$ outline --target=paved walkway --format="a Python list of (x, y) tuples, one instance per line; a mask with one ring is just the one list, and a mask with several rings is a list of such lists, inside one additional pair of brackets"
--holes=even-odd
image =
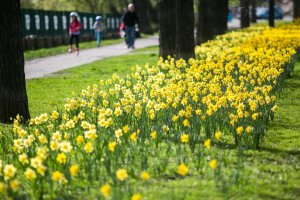
[[(132, 49), (127, 49), (124, 43), (118, 44), (106, 46), (98, 48), (88, 49), (80, 51), (79, 56), (76, 56), (76, 52), (71, 54), (67, 53), (49, 57), (36, 59), (25, 62), (25, 75), (26, 79), (38, 78), (46, 76), (58, 71), (65, 69), (76, 67), (81, 65), (89, 63), (106, 58), (116, 56), (123, 55), (128, 53), (132, 51)], [(158, 45), (158, 36), (152, 36), (150, 37), (136, 40), (135, 45), (136, 49), (143, 48), (151, 46)]]

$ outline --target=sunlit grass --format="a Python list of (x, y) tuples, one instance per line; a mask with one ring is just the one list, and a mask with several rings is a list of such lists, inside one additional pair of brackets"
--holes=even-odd
[(98, 82), (100, 80), (110, 78), (113, 73), (117, 73), (121, 75), (125, 75), (131, 73), (131, 67), (133, 67), (137, 64), (142, 66), (146, 63), (155, 64), (158, 59), (157, 47), (151, 47), (140, 50), (135, 50), (132, 54), (116, 57), (108, 58), (78, 67), (61, 71), (56, 73), (49, 77), (27, 80), (27, 92), (29, 100), (29, 104), (30, 112), (32, 117), (46, 112), (50, 112), (57, 107), (62, 108), (66, 98), (71, 96), (73, 91), (77, 94), (88, 86)]

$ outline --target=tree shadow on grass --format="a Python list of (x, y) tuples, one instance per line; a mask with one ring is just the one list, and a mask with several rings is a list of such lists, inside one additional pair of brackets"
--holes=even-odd
[[(260, 152), (268, 152), (274, 154), (279, 154), (283, 156), (292, 155), (296, 155), (300, 156), (300, 150), (288, 150), (275, 148), (263, 146), (257, 147), (259, 148), (247, 147), (246, 146), (242, 148), (244, 148), (250, 150), (252, 150)], [(232, 150), (237, 150), (238, 148), (238, 146), (234, 144), (229, 144), (225, 142), (217, 142), (213, 144), (217, 145), (215, 146), (221, 149)]]
[(261, 194), (257, 195), (262, 199), (269, 200), (291, 200), (288, 198), (282, 198), (276, 195), (266, 194)]
[(285, 150), (273, 148), (267, 147), (261, 147), (257, 150), (269, 152), (273, 154), (288, 155), (296, 155), (300, 156), (300, 151), (298, 150)]

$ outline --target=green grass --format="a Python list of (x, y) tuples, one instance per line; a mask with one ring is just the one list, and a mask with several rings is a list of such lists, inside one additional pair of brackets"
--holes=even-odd
[[(24, 56), (25, 60), (30, 60), (43, 57), (52, 56), (60, 54), (67, 53), (69, 46), (67, 45), (61, 45), (61, 46), (50, 48), (44, 48), (36, 50), (32, 50), (24, 51)], [(101, 46), (105, 46), (109, 45), (116, 44), (124, 42), (124, 39), (122, 38), (118, 38), (120, 39), (108, 39), (102, 40), (101, 45)], [(83, 49), (96, 48), (96, 41), (91, 41), (89, 42), (81, 42), (79, 45), (80, 49)], [(141, 37), (144, 38), (151, 36), (152, 35), (142, 34), (141, 33)]]
[(117, 73), (121, 75), (128, 74), (131, 72), (131, 67), (138, 65), (143, 65), (148, 62), (150, 64), (155, 64), (158, 58), (157, 47), (150, 47), (141, 50), (137, 50), (130, 54), (122, 56), (109, 58), (98, 61), (78, 67), (58, 72), (50, 77), (28, 80), (27, 81), (27, 92), (29, 100), (29, 105), (31, 116), (33, 117), (46, 112), (50, 112), (54, 109), (62, 107), (67, 97), (71, 97), (73, 91), (78, 94), (88, 86), (98, 82), (100, 80), (110, 78), (113, 73)]
[[(69, 46), (67, 45), (63, 45), (61, 46), (50, 48), (44, 48), (36, 50), (29, 50), (24, 52), (24, 56), (25, 60), (30, 60), (38, 58), (56, 55), (64, 53), (67, 53)], [(120, 38), (121, 39), (113, 39), (103, 40), (101, 43), (102, 46), (105, 46), (120, 43), (124, 42), (124, 39)], [(96, 43), (95, 41), (91, 41), (89, 42), (83, 42), (79, 44), (80, 49), (96, 48)]]
[[(230, 189), (225, 190), (224, 185), (229, 185), (232, 183), (226, 182), (221, 186), (216, 187), (211, 174), (211, 181), (203, 180), (200, 175), (191, 174), (190, 176), (183, 179), (174, 177), (170, 178), (166, 177), (152, 180), (148, 189), (143, 192), (148, 200), (163, 199), (191, 199), (195, 200), (202, 199), (279, 199), (300, 199), (300, 86), (300, 59), (295, 64), (295, 71), (292, 78), (286, 80), (283, 91), (279, 96), (277, 102), (280, 107), (273, 121), (269, 123), (265, 139), (259, 150), (244, 150), (245, 155), (243, 159), (243, 169), (239, 175), (239, 185), (231, 185)], [(153, 65), (157, 60), (157, 47), (150, 47), (141, 50), (137, 50), (128, 55), (106, 59), (79, 67), (62, 71), (57, 73), (51, 77), (29, 80), (27, 82), (27, 89), (29, 100), (29, 105), (32, 116), (51, 111), (57, 107), (61, 109), (64, 103), (64, 99), (71, 96), (73, 91), (78, 94), (87, 86), (98, 82), (98, 80), (110, 78), (114, 72), (124, 75), (130, 73), (130, 69), (134, 64), (143, 65), (148, 62)], [(236, 162), (236, 148), (233, 143), (228, 142), (225, 151), (230, 155), (227, 160), (231, 166)], [(220, 147), (218, 151), (221, 154), (224, 149)]]

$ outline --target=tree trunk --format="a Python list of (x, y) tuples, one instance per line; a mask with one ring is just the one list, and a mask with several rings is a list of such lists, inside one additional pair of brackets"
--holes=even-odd
[(294, 14), (294, 19), (299, 18), (300, 18), (300, 0), (294, 0), (294, 10), (293, 8)]
[(268, 20), (269, 24), (270, 27), (274, 27), (275, 23), (274, 25), (274, 4), (275, 4), (274, 0), (269, 0), (269, 14), (268, 18), (269, 16)]
[(196, 42), (198, 45), (207, 41), (213, 39), (214, 35), (213, 16), (213, 5), (211, 0), (198, 0), (198, 17)]
[(11, 123), (10, 117), (15, 118), (18, 114), (22, 116), (24, 121), (27, 121), (30, 117), (28, 107), (28, 101), (26, 92), (26, 88), (24, 68), (24, 60), (22, 42), (21, 28), (21, 24), (20, 1), (18, 0), (14, 1), (10, 0), (2, 0), (0, 4), (0, 25), (1, 29), (0, 34), (0, 99), (0, 122), (5, 123)]
[(176, 8), (174, 0), (164, 0), (158, 2), (158, 6), (159, 34), (160, 49), (159, 50), (160, 56), (166, 59), (169, 55), (173, 57), (175, 56), (175, 52), (176, 48), (175, 43), (176, 45), (176, 13), (175, 8)]
[(139, 17), (139, 23), (140, 21), (139, 27), (141, 31), (142, 32), (148, 34), (153, 34), (153, 31), (151, 27), (151, 23), (154, 19), (153, 15), (152, 17), (151, 14), (151, 6), (152, 6), (149, 0), (134, 0), (133, 2), (136, 8), (136, 11)]
[(252, 23), (256, 23), (257, 22), (256, 15), (256, 0), (251, 0), (251, 21)]
[[(178, 59), (182, 58), (186, 60), (195, 56), (194, 50), (195, 46), (194, 25), (194, 4), (193, 0), (176, 0), (176, 58)], [(173, 20), (169, 17), (169, 21)]]
[(241, 28), (245, 28), (250, 26), (250, 22), (249, 9), (249, 0), (240, 0), (241, 12)]
[(228, 6), (228, 0), (213, 0), (214, 8), (214, 19), (215, 31), (215, 35), (219, 35), (224, 34), (227, 30), (227, 24)]

